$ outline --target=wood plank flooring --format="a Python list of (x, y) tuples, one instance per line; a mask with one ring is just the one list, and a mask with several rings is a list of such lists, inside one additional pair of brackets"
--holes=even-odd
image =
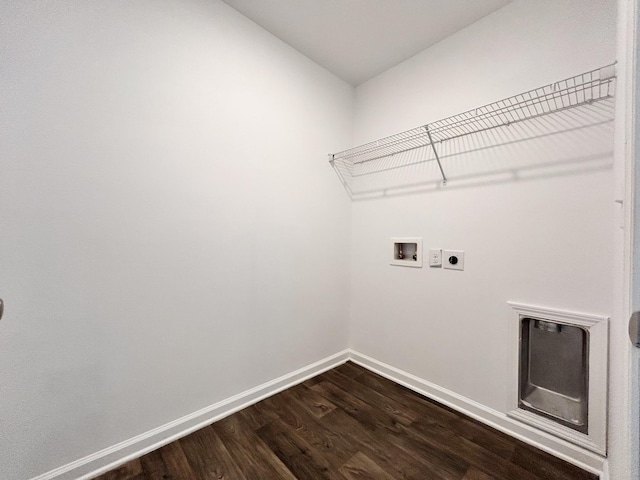
[(199, 480), (208, 479), (229, 480), (296, 479), (365, 480), (417, 479), (424, 480), (594, 480), (598, 477), (470, 419), (352, 363), (349, 362), (247, 408), (218, 422), (96, 478), (103, 480)]

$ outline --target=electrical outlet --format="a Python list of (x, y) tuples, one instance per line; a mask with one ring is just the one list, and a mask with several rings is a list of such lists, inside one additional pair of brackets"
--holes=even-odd
[(460, 270), (464, 270), (464, 251), (448, 250), (443, 250), (443, 267), (446, 269)]
[(432, 267), (441, 267), (442, 265), (442, 253), (441, 249), (430, 249), (429, 252), (429, 266)]

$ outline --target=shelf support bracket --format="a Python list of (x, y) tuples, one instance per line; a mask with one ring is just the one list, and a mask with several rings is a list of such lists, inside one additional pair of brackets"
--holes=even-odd
[(431, 146), (433, 150), (435, 157), (436, 160), (443, 179), (442, 184), (445, 185), (447, 184), (447, 179), (442, 167), (441, 162), (430, 132), (429, 127), (430, 126), (426, 125), (424, 127)]

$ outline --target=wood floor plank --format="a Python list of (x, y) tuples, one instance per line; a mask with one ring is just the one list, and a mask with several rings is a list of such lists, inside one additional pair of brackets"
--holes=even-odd
[(266, 401), (261, 401), (242, 410), (243, 416), (245, 421), (253, 430), (257, 430), (263, 426), (278, 418), (277, 413), (267, 406)]
[(166, 446), (99, 476), (99, 480), (306, 480), (322, 479), (339, 480), (373, 479), (426, 480), (597, 480), (598, 477), (486, 426), (351, 362), (342, 365), (277, 394)]
[(384, 411), (376, 411), (365, 402), (347, 393), (331, 382), (325, 381), (316, 385), (312, 388), (323, 393), (334, 403), (364, 426), (368, 430), (386, 438), (388, 442), (416, 457), (428, 459), (429, 463), (439, 468), (445, 478), (460, 480), (470, 465), (461, 457), (442, 448), (434, 442), (426, 441), (422, 438), (403, 428), (403, 425), (396, 421)]
[(468, 439), (490, 450), (504, 458), (511, 458), (517, 444), (522, 443), (512, 438), (459, 413), (443, 407), (385, 378), (371, 372), (369, 375), (362, 375), (357, 378), (358, 382), (377, 391), (416, 413), (422, 422), (437, 423), (446, 427), (457, 435)]
[(328, 413), (338, 408), (325, 398), (305, 385), (299, 384), (288, 390), (311, 414), (318, 418), (322, 417)]
[[(415, 428), (424, 437), (431, 440), (435, 444), (445, 447), (448, 453), (454, 454), (458, 452), (469, 461), (475, 463), (481, 469), (491, 474), (496, 478), (508, 480), (514, 478), (536, 480), (536, 475), (523, 469), (518, 465), (514, 465), (509, 461), (514, 449), (514, 445), (507, 445), (504, 437), (494, 434), (489, 430), (480, 431), (476, 425), (463, 418), (457, 413), (442, 409), (435, 415), (438, 424), (445, 426), (449, 431), (445, 430), (441, 427), (434, 427), (432, 418), (425, 422), (418, 420), (414, 421), (410, 428)], [(429, 412), (438, 406), (415, 398), (415, 393), (408, 391), (404, 391), (393, 384), (392, 388), (383, 391), (394, 392), (401, 397), (403, 404), (418, 411), (426, 408)], [(327, 372), (325, 378), (336, 383), (363, 399), (370, 393), (356, 388), (339, 372)], [(372, 379), (373, 375), (353, 375), (357, 380), (366, 383), (366, 379)], [(485, 448), (486, 444), (496, 448), (497, 454)], [(460, 438), (456, 439), (459, 434), (464, 434), (473, 440)], [(377, 387), (385, 383), (385, 379), (377, 382)], [(447, 442), (451, 444), (446, 446)]]
[(313, 377), (302, 382), (302, 385), (304, 385), (310, 388), (314, 385), (323, 381), (322, 374), (319, 375), (314, 377)]
[(305, 409), (302, 403), (298, 400), (293, 392), (286, 391), (266, 400), (266, 404), (271, 406), (282, 422), (288, 426), (296, 436), (303, 438), (314, 448), (326, 457), (328, 461), (334, 465), (340, 465), (348, 458), (357, 452), (357, 447), (349, 437), (326, 428), (318, 419)]
[[(412, 391), (405, 387), (372, 372), (367, 375), (358, 376), (355, 380), (371, 389), (379, 392), (408, 409), (416, 412), (421, 417), (440, 424), (444, 426), (453, 426), (458, 420), (459, 414), (448, 408), (438, 404)], [(356, 365), (354, 368), (364, 369)]]
[(520, 480), (539, 480), (536, 475), (512, 463), (509, 458), (504, 458), (477, 444), (459, 436), (439, 425), (424, 424), (416, 422), (410, 426), (422, 438), (427, 439), (432, 445), (436, 445), (444, 452), (451, 455), (457, 455), (463, 458), (472, 466), (501, 480), (511, 480), (516, 478)]
[(248, 479), (276, 478), (294, 480), (295, 476), (291, 473), (274, 452), (262, 440), (255, 431), (251, 429), (242, 412), (225, 418), (211, 425), (237, 463), (242, 466), (243, 472)]
[[(515, 478), (522, 480), (536, 480), (534, 475), (511, 463), (508, 458), (504, 458), (487, 450), (483, 447), (458, 436), (449, 429), (431, 422), (421, 422), (416, 415), (403, 415), (404, 410), (388, 406), (377, 392), (367, 388), (358, 386), (358, 382), (335, 371), (328, 372), (324, 377), (332, 383), (347, 391), (365, 402), (368, 397), (385, 406), (385, 412), (392, 416), (400, 423), (407, 426), (402, 420), (414, 418), (406, 432), (417, 446), (421, 440), (426, 440), (430, 451), (438, 452), (438, 454), (451, 460), (457, 456), (461, 456), (481, 470), (490, 472), (498, 478), (508, 480)], [(422, 438), (418, 439), (413, 436), (415, 432)], [(464, 465), (465, 470), (468, 465)]]
[(451, 427), (455, 434), (472, 442), (494, 453), (507, 460), (511, 459), (514, 453), (516, 446), (514, 439), (508, 439), (506, 435), (489, 427), (481, 426), (473, 420), (461, 416)]
[(167, 479), (172, 478), (158, 450), (144, 456), (140, 459), (145, 476), (161, 479), (165, 478)]
[(226, 446), (212, 428), (206, 427), (179, 440), (179, 444), (187, 457), (191, 469), (195, 474), (196, 478), (204, 480), (223, 479), (231, 480), (235, 479), (242, 480), (248, 480), (242, 469), (230, 454)]
[(312, 387), (312, 389), (319, 392), (344, 411), (358, 420), (365, 427), (374, 432), (402, 434), (402, 424), (394, 417), (386, 413), (370, 407), (367, 403), (344, 390), (334, 383), (329, 381), (324, 381)]
[(485, 473), (478, 470), (474, 467), (471, 467), (462, 480), (496, 480), (491, 476)]
[(347, 480), (394, 480), (394, 477), (390, 475), (372, 460), (361, 452), (358, 452), (338, 469)]
[(398, 479), (425, 480), (458, 480), (462, 477), (443, 468), (437, 463), (431, 463), (427, 457), (414, 454), (389, 442), (387, 438), (367, 429), (363, 425), (340, 409), (339, 409), (322, 418), (322, 422), (330, 429), (337, 432), (343, 431), (358, 444), (358, 449), (374, 460), (388, 472)]
[(168, 477), (162, 477), (166, 480), (197, 480), (198, 478), (191, 467), (187, 458), (183, 450), (180, 442), (173, 442), (158, 450), (159, 453), (163, 460), (169, 475)]
[(513, 463), (534, 473), (543, 480), (562, 480), (569, 478), (576, 480), (597, 480), (598, 476), (594, 474), (587, 472), (575, 466), (561, 460), (547, 453), (538, 451), (527, 445), (522, 446), (518, 445), (512, 459)]
[(369, 404), (375, 404), (376, 408), (384, 410), (399, 423), (405, 425), (409, 425), (419, 418), (418, 414), (412, 410), (373, 389), (367, 387), (360, 383), (355, 379), (344, 375), (336, 371), (331, 371), (324, 377), (330, 382), (338, 386), (343, 390), (348, 392), (352, 395)]
[[(373, 374), (358, 376), (356, 381), (380, 389), (391, 398), (415, 412), (424, 412), (409, 426), (423, 436), (442, 446), (449, 444), (446, 448), (449, 452), (457, 452), (470, 462), (491, 473), (497, 478), (509, 480), (515, 478), (535, 480), (536, 476), (531, 473), (511, 464), (510, 460), (515, 448), (515, 440), (507, 441), (506, 437), (486, 427), (480, 428), (470, 419), (448, 409), (443, 408), (382, 377)], [(332, 378), (339, 377), (340, 373), (332, 372)], [(362, 392), (349, 385), (350, 391)]]
[(173, 442), (139, 459), (146, 478), (154, 478), (166, 480), (197, 480), (197, 477), (191, 468), (179, 442)]
[(286, 467), (299, 479), (313, 479), (344, 480), (343, 476), (331, 464), (321, 452), (311, 445), (302, 437), (295, 435), (285, 423), (279, 420), (270, 423), (261, 428), (258, 433), (262, 439), (272, 450)]

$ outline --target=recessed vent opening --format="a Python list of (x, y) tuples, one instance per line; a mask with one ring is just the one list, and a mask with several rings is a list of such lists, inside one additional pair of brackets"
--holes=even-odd
[(571, 325), (540, 318), (520, 317), (519, 393), (518, 407), (533, 412), (579, 432), (588, 434), (589, 353), (589, 331), (579, 326)]

